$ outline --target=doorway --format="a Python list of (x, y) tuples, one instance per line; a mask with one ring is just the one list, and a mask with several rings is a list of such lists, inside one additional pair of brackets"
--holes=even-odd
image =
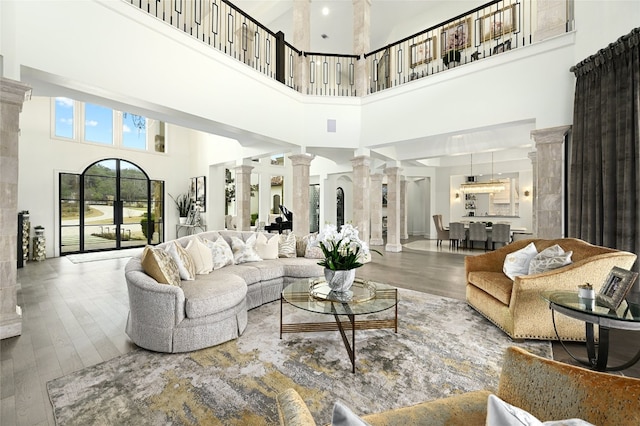
[(137, 165), (122, 159), (104, 159), (92, 164), (81, 174), (60, 173), (59, 178), (60, 197), (59, 201), (60, 221), (59, 227), (60, 255), (141, 247), (149, 244), (158, 244), (164, 240), (164, 210), (164, 182), (149, 179), (147, 174)]

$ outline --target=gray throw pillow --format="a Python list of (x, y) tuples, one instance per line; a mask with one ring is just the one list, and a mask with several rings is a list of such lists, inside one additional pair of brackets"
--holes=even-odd
[(331, 426), (371, 426), (366, 422), (353, 413), (349, 408), (340, 401), (336, 401), (333, 408), (332, 421)]

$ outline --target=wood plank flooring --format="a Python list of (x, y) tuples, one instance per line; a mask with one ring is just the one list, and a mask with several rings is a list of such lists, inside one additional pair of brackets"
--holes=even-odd
[[(21, 336), (0, 341), (0, 425), (55, 425), (46, 389), (47, 381), (108, 360), (135, 349), (124, 332), (128, 309), (128, 297), (123, 270), (128, 258), (74, 264), (64, 257), (29, 263), (17, 271), (21, 289), (18, 293), (18, 302), (23, 311), (23, 332)], [(383, 256), (372, 253), (373, 261), (359, 269), (358, 276), (388, 282), (399, 287), (464, 300), (464, 252), (450, 252), (446, 243), (443, 249), (437, 249), (433, 240), (432, 251), (419, 251), (407, 249), (400, 253), (385, 252)], [(612, 333), (612, 359), (626, 359), (640, 348), (636, 335)], [(640, 378), (640, 365), (622, 373)], [(567, 358), (563, 350), (554, 346), (554, 357), (563, 360)], [(583, 348), (579, 345), (573, 345), (578, 352)], [(421, 239), (413, 238), (404, 242)]]

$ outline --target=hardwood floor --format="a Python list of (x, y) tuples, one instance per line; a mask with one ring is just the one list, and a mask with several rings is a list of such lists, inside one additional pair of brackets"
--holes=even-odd
[[(46, 382), (77, 370), (103, 362), (135, 349), (124, 332), (128, 308), (128, 297), (123, 271), (128, 258), (124, 258), (75, 264), (63, 257), (37, 262), (28, 262), (24, 268), (18, 270), (18, 281), (21, 285), (17, 300), (23, 311), (23, 332), (21, 336), (2, 340), (0, 344), (0, 425), (55, 425), (46, 389)], [(418, 251), (405, 248), (401, 253), (384, 253), (383, 257), (373, 253), (373, 261), (359, 269), (358, 276), (391, 283), (399, 287), (464, 300), (464, 252), (450, 252), (446, 242), (441, 250), (435, 247), (435, 240), (426, 244), (431, 251)], [(611, 357), (614, 361), (627, 359), (638, 350), (637, 335), (613, 333)], [(622, 373), (640, 378), (640, 366), (636, 365)], [(562, 349), (554, 345), (554, 357), (563, 360), (568, 358)], [(577, 351), (584, 349), (579, 345), (573, 345)], [(402, 243), (423, 239), (413, 238)]]

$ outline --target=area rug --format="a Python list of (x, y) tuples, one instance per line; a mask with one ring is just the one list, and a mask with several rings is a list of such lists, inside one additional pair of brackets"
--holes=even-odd
[[(47, 386), (57, 425), (113, 425), (118, 424), (153, 425), (278, 425), (278, 416), (275, 398), (278, 392), (290, 387), (295, 388), (305, 400), (318, 424), (329, 424), (333, 403), (339, 399), (360, 414), (372, 413), (479, 389), (496, 390), (504, 350), (512, 344), (542, 356), (551, 357), (551, 343), (530, 341), (516, 343), (461, 301), (405, 290), (399, 290), (399, 327), (397, 335), (392, 329), (356, 331), (356, 374), (351, 373), (351, 365), (338, 332), (286, 334), (279, 338), (280, 302), (274, 302), (249, 311), (249, 325), (239, 339), (207, 349), (184, 354), (159, 354), (140, 349), (49, 382)], [(285, 305), (285, 322), (304, 318), (308, 321), (332, 320)], [(393, 314), (393, 309), (377, 314), (381, 318)]]

